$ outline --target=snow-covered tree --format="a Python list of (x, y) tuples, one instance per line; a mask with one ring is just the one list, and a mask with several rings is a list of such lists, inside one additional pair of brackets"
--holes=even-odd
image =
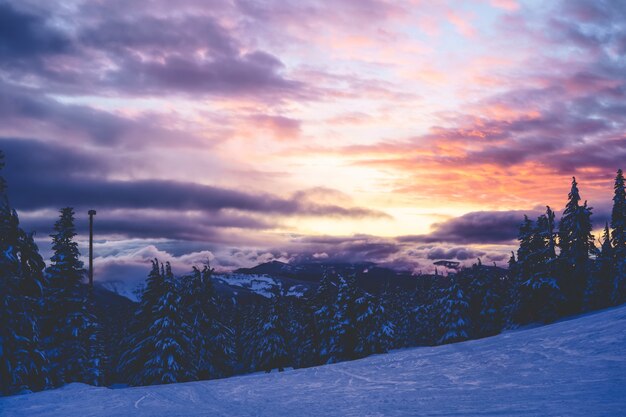
[(358, 356), (365, 356), (376, 353), (385, 353), (392, 348), (395, 332), (395, 327), (390, 318), (384, 301), (387, 297), (382, 296), (377, 298), (363, 291), (356, 301), (357, 307), (357, 327), (359, 340), (356, 351)]
[(87, 296), (87, 311), (92, 318), (82, 337), (81, 344), (87, 347), (87, 358), (84, 369), (83, 382), (97, 386), (103, 385), (107, 380), (108, 375), (109, 359), (106, 355), (103, 326), (97, 318), (95, 311), (95, 301), (93, 291), (90, 289)]
[(152, 266), (147, 278), (145, 286), (141, 292), (141, 296), (139, 304), (134, 312), (134, 316), (128, 328), (129, 334), (124, 339), (123, 343), (124, 347), (121, 352), (116, 372), (132, 385), (141, 385), (143, 382), (143, 371), (150, 354), (149, 335), (148, 331), (154, 320), (153, 311), (157, 303), (164, 292), (164, 269), (156, 258), (150, 262)]
[(197, 370), (199, 379), (205, 379), (222, 377), (230, 374), (232, 370), (233, 353), (233, 334), (231, 329), (220, 321), (212, 280), (213, 270), (208, 264), (201, 269), (194, 267), (191, 275), (186, 277), (184, 281), (182, 303), (187, 322), (190, 326), (194, 365)]
[(571, 189), (568, 195), (568, 200), (559, 224), (559, 262), (561, 267), (559, 284), (565, 296), (565, 313), (578, 313), (582, 307), (587, 277), (592, 273), (592, 268), (590, 256), (596, 253), (591, 221), (592, 209), (585, 200), (583, 205), (579, 204), (581, 200), (576, 179), (573, 177)]
[(315, 322), (313, 313), (314, 309), (310, 300), (299, 298), (285, 299), (287, 313), (286, 317), (288, 340), (288, 353), (294, 368), (299, 368), (312, 366), (318, 364), (317, 341)]
[[(44, 389), (48, 384), (46, 372), (46, 358), (41, 348), (39, 336), (43, 282), (43, 271), (45, 264), (39, 253), (32, 234), (27, 234), (20, 228), (18, 215), (10, 206), (6, 190), (6, 181), (0, 175), (0, 394), (10, 394)], [(4, 156), (0, 151), (0, 171), (4, 165)]]
[(49, 371), (52, 384), (57, 386), (72, 382), (98, 382), (101, 371), (97, 369), (98, 359), (91, 356), (96, 354), (97, 336), (97, 321), (93, 313), (89, 308), (87, 287), (83, 284), (85, 273), (75, 237), (74, 212), (71, 207), (60, 209), (60, 216), (54, 226), (54, 234), (51, 234), (53, 254), (50, 265), (46, 270), (47, 284), (45, 294), (46, 327), (44, 333), (44, 345), (50, 362)]
[(482, 283), (480, 290), (481, 295), (480, 304), (480, 310), (478, 322), (476, 328), (477, 335), (481, 337), (497, 335), (502, 330), (504, 323), (504, 319), (502, 309), (502, 296), (499, 291), (499, 286), (498, 277), (490, 276), (486, 276)]
[(322, 276), (316, 293), (313, 299), (314, 316), (316, 333), (317, 339), (313, 342), (317, 346), (316, 350), (319, 357), (319, 363), (327, 363), (331, 357), (332, 345), (334, 340), (333, 329), (333, 325), (336, 306), (335, 305), (335, 290), (328, 272), (324, 272)]
[(549, 322), (555, 320), (558, 316), (563, 300), (560, 284), (556, 274), (557, 269), (554, 236), (554, 213), (548, 206), (546, 214), (539, 216), (535, 225), (526, 218), (520, 229), (520, 247), (515, 270), (518, 275), (516, 279), (519, 285), (517, 295), (518, 301), (515, 317), (516, 322), (523, 324), (534, 322)]
[(357, 357), (358, 334), (357, 321), (358, 316), (356, 286), (354, 276), (347, 279), (340, 277), (335, 312), (333, 320), (333, 339), (329, 363), (354, 359)]
[(184, 320), (184, 313), (181, 309), (181, 299), (170, 265), (166, 263), (162, 284), (162, 294), (152, 309), (152, 316), (153, 320), (148, 330), (148, 335), (145, 342), (149, 353), (142, 374), (142, 382), (147, 385), (183, 382), (192, 380), (196, 378), (196, 370), (192, 362), (192, 345), (190, 327)]
[(416, 319), (414, 310), (416, 303), (413, 291), (402, 291), (399, 286), (391, 287), (387, 283), (379, 299), (379, 301), (384, 310), (385, 320), (393, 324), (393, 336), (390, 341), (389, 349), (411, 346), (415, 345), (417, 339), (416, 332)]
[(450, 281), (450, 285), (446, 292), (446, 297), (442, 300), (440, 326), (442, 336), (439, 339), (438, 344), (444, 344), (453, 343), (463, 341), (468, 339), (470, 326), (468, 313), (469, 307), (465, 294), (454, 277)]
[(592, 310), (606, 307), (610, 304), (614, 266), (613, 248), (611, 243), (609, 227), (607, 222), (604, 230), (601, 247), (600, 251), (597, 256), (594, 268), (591, 274), (588, 276), (584, 302), (586, 310)]
[(626, 190), (623, 172), (619, 169), (615, 178), (613, 204), (611, 219), (611, 224), (612, 232), (611, 239), (613, 248), (614, 266), (614, 277), (612, 293), (612, 302), (615, 304), (620, 304), (626, 301)]
[(255, 342), (257, 346), (257, 356), (258, 354), (257, 366), (261, 369), (268, 373), (275, 369), (281, 372), (289, 365), (290, 361), (287, 345), (287, 337), (288, 337), (285, 320), (286, 313), (283, 300), (284, 296), (280, 292), (280, 290), (276, 290), (265, 315)]

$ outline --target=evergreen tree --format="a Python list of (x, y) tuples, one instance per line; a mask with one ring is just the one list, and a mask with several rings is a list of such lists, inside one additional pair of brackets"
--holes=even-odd
[(395, 334), (395, 327), (390, 319), (388, 310), (385, 305), (385, 301), (388, 297), (383, 296), (376, 298), (364, 292), (357, 300), (357, 322), (359, 337), (359, 342), (356, 351), (358, 356), (365, 356), (376, 353), (385, 353), (392, 348)]
[(624, 178), (622, 170), (619, 169), (615, 178), (613, 204), (611, 219), (613, 255), (614, 259), (614, 279), (612, 293), (612, 302), (615, 304), (620, 304), (626, 301), (626, 191)]
[(438, 312), (436, 306), (432, 303), (426, 303), (413, 307), (411, 310), (413, 320), (412, 321), (412, 327), (414, 335), (414, 343), (409, 344), (408, 346), (431, 346), (437, 343), (438, 337)]
[(92, 289), (89, 289), (87, 297), (87, 311), (91, 319), (88, 326), (81, 339), (81, 344), (87, 347), (87, 359), (84, 372), (83, 379), (85, 383), (97, 386), (105, 384), (107, 380), (107, 374), (110, 364), (110, 360), (107, 356), (105, 350), (104, 333), (103, 326), (98, 319), (95, 310), (95, 301)]
[(285, 322), (285, 312), (283, 300), (283, 296), (280, 292), (280, 290), (276, 290), (271, 301), (259, 333), (257, 341), (258, 367), (268, 373), (275, 369), (281, 372), (289, 365), (290, 359), (288, 355), (287, 342), (287, 332)]
[(358, 335), (357, 320), (357, 303), (356, 286), (354, 276), (347, 279), (340, 277), (335, 312), (333, 322), (333, 341), (332, 343), (330, 363), (346, 360), (356, 359), (357, 355)]
[(97, 368), (98, 358), (93, 357), (96, 353), (92, 344), (97, 344), (96, 319), (89, 307), (87, 297), (87, 290), (83, 282), (85, 274), (77, 244), (74, 240), (76, 233), (74, 223), (74, 210), (68, 207), (60, 210), (60, 216), (54, 227), (55, 234), (51, 235), (53, 254), (50, 266), (46, 269), (47, 285), (45, 294), (46, 314), (46, 324), (44, 342), (47, 355), (50, 361), (50, 377), (53, 385), (58, 386), (72, 382), (97, 382), (101, 371)]
[(502, 330), (503, 326), (502, 301), (498, 286), (499, 281), (499, 277), (495, 276), (487, 276), (481, 283), (480, 292), (482, 296), (480, 300), (480, 311), (476, 331), (477, 335), (481, 337), (492, 336), (497, 334)]
[(147, 362), (152, 355), (151, 336), (149, 330), (155, 319), (153, 312), (158, 302), (165, 293), (164, 270), (160, 265), (157, 259), (152, 261), (152, 267), (150, 272), (146, 281), (146, 285), (142, 293), (140, 302), (135, 312), (134, 317), (129, 329), (129, 335), (124, 341), (125, 351), (121, 354), (117, 370), (120, 375), (132, 385), (142, 385), (144, 382), (144, 369)]
[(201, 270), (195, 266), (191, 275), (186, 280), (187, 286), (184, 290), (182, 303), (192, 335), (191, 340), (193, 348), (194, 366), (197, 370), (199, 379), (216, 378), (226, 376), (232, 371), (233, 351), (233, 334), (231, 329), (220, 321), (212, 281), (213, 270), (207, 263)]
[(559, 226), (559, 259), (561, 267), (560, 285), (566, 298), (565, 313), (572, 314), (581, 311), (587, 278), (592, 272), (590, 256), (596, 254), (591, 220), (592, 208), (587, 206), (587, 201), (582, 205), (578, 204), (581, 200), (576, 180), (573, 177), (571, 189)]
[(519, 300), (515, 317), (517, 322), (523, 324), (534, 322), (550, 322), (555, 320), (558, 316), (563, 299), (559, 282), (556, 277), (556, 258), (554, 236), (554, 213), (548, 206), (546, 214), (539, 216), (535, 224), (529, 223), (527, 218), (522, 226), (520, 233), (520, 249), (518, 253), (517, 268), (519, 287), (518, 294)]
[(314, 342), (319, 358), (319, 363), (323, 364), (328, 362), (331, 358), (332, 346), (334, 338), (333, 331), (333, 327), (335, 311), (335, 298), (333, 285), (331, 281), (329, 272), (325, 271), (322, 276), (316, 293), (313, 302), (315, 326), (317, 339)]
[(587, 310), (591, 310), (603, 308), (609, 305), (611, 297), (613, 268), (614, 260), (609, 228), (607, 223), (604, 230), (602, 241), (601, 249), (597, 257), (593, 274), (589, 276), (585, 293), (585, 306)]
[(452, 278), (444, 300), (442, 304), (440, 327), (442, 335), (437, 343), (442, 344), (455, 343), (469, 339), (469, 331), (470, 325), (468, 315), (469, 304), (463, 291), (454, 278)]
[(258, 347), (257, 343), (258, 337), (261, 333), (261, 329), (264, 324), (264, 319), (266, 315), (266, 311), (263, 305), (259, 303), (254, 303), (247, 306), (242, 315), (241, 328), (237, 341), (238, 349), (238, 356), (241, 360), (241, 369), (247, 372), (253, 372), (261, 369), (258, 361), (260, 355), (257, 354)]
[[(46, 369), (46, 358), (41, 348), (39, 334), (41, 311), (44, 261), (39, 254), (32, 234), (27, 234), (20, 228), (18, 215), (10, 206), (7, 194), (5, 180), (0, 175), (0, 393), (5, 395), (44, 389), (48, 384)], [(0, 171), (4, 165), (4, 155), (0, 150)]]
[(192, 344), (190, 327), (184, 320), (184, 315), (180, 308), (181, 300), (170, 265), (166, 263), (162, 284), (163, 293), (152, 309), (152, 315), (153, 321), (148, 330), (148, 336), (145, 342), (150, 352), (141, 376), (143, 384), (163, 384), (189, 381), (196, 378), (196, 370), (191, 361), (192, 356)]
[(413, 291), (401, 291), (399, 287), (395, 287), (390, 290), (388, 283), (381, 296), (380, 302), (384, 310), (384, 314), (388, 318), (382, 321), (388, 321), (393, 324), (393, 336), (390, 341), (389, 349), (413, 346), (417, 343), (415, 308), (416, 303)]

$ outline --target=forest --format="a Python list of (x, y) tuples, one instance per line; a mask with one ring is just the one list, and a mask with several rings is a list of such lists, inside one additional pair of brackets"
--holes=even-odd
[[(478, 263), (447, 275), (415, 275), (409, 289), (389, 279), (376, 291), (366, 291), (352, 274), (346, 274), (326, 264), (316, 288), (302, 297), (289, 297), (278, 289), (271, 298), (240, 300), (218, 294), (213, 285), (214, 270), (208, 264), (196, 266), (184, 274), (174, 274), (169, 263), (155, 259), (146, 269), (147, 279), (138, 304), (129, 302), (113, 312), (85, 282), (86, 274), (78, 248), (73, 207), (61, 208), (51, 236), (53, 255), (46, 265), (32, 236), (21, 228), (16, 210), (10, 206), (5, 180), (0, 176), (0, 392), (4, 395), (44, 390), (76, 381), (103, 387), (118, 384), (136, 386), (221, 378), (244, 373), (300, 368), (356, 359), (405, 347), (438, 345), (491, 336), (523, 325), (550, 323), (565, 317), (624, 303), (626, 299), (626, 193), (622, 169), (615, 176), (612, 212), (599, 242), (593, 237), (592, 208), (582, 199), (574, 177), (560, 220), (549, 206), (537, 219), (521, 218), (517, 251), (511, 254), (508, 270)], [(5, 164), (0, 151), (0, 170)]]

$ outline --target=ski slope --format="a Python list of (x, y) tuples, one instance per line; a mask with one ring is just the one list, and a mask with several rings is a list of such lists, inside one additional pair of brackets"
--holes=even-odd
[(63, 416), (164, 416), (455, 416), (626, 416), (626, 305), (547, 326), (511, 332), (490, 338), (445, 346), (409, 349), (371, 357), (362, 360), (281, 373), (259, 374), (212, 381), (120, 389), (96, 388), (80, 384), (72, 384), (56, 390), (0, 399), (0, 416)]

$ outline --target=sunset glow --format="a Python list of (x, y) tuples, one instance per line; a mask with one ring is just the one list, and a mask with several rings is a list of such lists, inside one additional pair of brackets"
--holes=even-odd
[[(512, 0), (428, 1), (339, 0), (328, 3), (313, 1), (176, 1), (98, 1), (68, 0), (56, 3), (30, 0), (0, 3), (0, 27), (13, 21), (11, 30), (0, 29), (0, 148), (6, 153), (9, 194), (27, 230), (37, 230), (39, 239), (47, 239), (59, 206), (74, 205), (84, 232), (87, 208), (97, 208), (97, 266), (102, 276), (119, 277), (116, 271), (141, 265), (156, 255), (173, 260), (175, 268), (210, 257), (217, 268), (231, 269), (270, 260), (312, 259), (322, 253), (340, 260), (377, 262), (418, 271), (431, 271), (435, 251), (446, 259), (505, 264), (523, 214), (535, 215), (547, 205), (562, 210), (572, 176), (577, 178), (583, 196), (594, 208), (594, 225), (600, 229), (608, 215), (615, 171), (626, 162), (626, 6), (622, 1), (516, 1)], [(497, 212), (485, 222), (481, 212)]]

